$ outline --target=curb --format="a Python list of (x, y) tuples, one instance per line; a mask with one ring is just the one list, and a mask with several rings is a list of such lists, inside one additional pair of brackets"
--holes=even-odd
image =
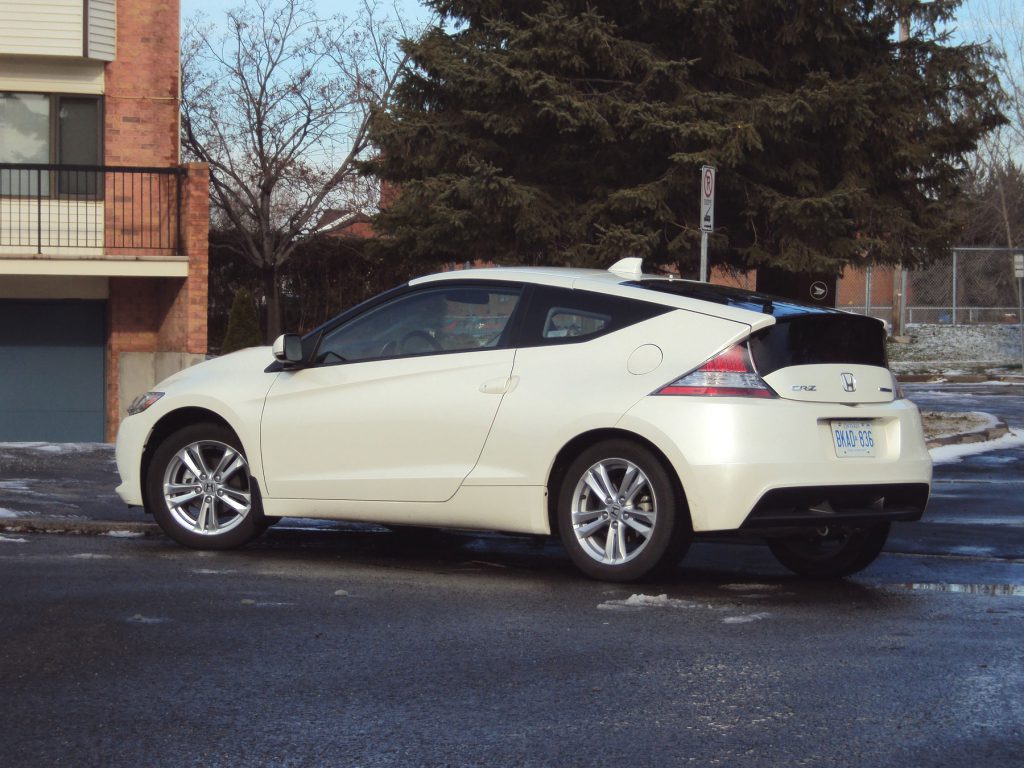
[(997, 374), (993, 375), (981, 374), (958, 374), (946, 376), (939, 373), (908, 373), (904, 374), (896, 373), (895, 377), (899, 383), (983, 383), (992, 381), (1003, 382), (1011, 384), (1024, 384), (1024, 377), (1020, 374)]
[(1004, 421), (999, 421), (994, 425), (974, 431), (936, 437), (926, 441), (926, 445), (929, 449), (943, 446), (984, 442), (996, 439), (1010, 433), (1008, 426)]

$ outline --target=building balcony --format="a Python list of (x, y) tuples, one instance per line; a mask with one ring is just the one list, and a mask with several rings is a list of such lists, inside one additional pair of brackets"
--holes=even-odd
[(129, 167), (0, 163), (0, 273), (62, 274), (185, 277), (188, 273), (188, 258), (184, 247), (182, 205), (188, 180), (185, 167)]

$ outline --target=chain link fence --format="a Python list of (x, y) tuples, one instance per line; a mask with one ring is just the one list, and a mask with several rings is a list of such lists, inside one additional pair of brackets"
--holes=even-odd
[[(904, 326), (914, 324), (920, 325), (1015, 324), (1019, 322), (1017, 287), (1013, 269), (1013, 255), (1022, 249), (962, 247), (920, 269), (902, 270), (885, 267), (870, 267), (845, 273), (839, 287), (841, 301), (837, 305), (843, 309), (873, 316), (896, 326), (901, 313)], [(898, 302), (894, 313), (893, 302)]]
[(1018, 249), (996, 248), (956, 248), (950, 255), (937, 260), (925, 268), (907, 272), (904, 312), (906, 324), (942, 324), (1015, 323), (1019, 322), (1017, 287), (1013, 269), (1013, 255)]

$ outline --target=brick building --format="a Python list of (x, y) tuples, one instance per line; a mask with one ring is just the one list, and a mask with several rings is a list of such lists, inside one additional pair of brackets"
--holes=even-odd
[(47, 4), (0, 0), (0, 357), (0, 440), (86, 441), (112, 439), (129, 402), (157, 380), (202, 358), (206, 351), (208, 200), (208, 172), (205, 166), (180, 163), (178, 136), (179, 106), (179, 0), (48, 0)]

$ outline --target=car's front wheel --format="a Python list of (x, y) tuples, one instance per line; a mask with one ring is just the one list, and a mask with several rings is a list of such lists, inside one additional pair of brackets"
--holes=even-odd
[(640, 445), (624, 440), (607, 440), (586, 449), (569, 465), (561, 483), (557, 508), (560, 537), (570, 557), (580, 570), (596, 579), (621, 582), (638, 580), (665, 566), (677, 563), (690, 539), (690, 527), (682, 500), (665, 468), (655, 455)]
[(245, 455), (236, 436), (226, 427), (216, 424), (195, 424), (180, 429), (163, 440), (154, 452), (147, 475), (147, 503), (157, 522), (167, 535), (183, 545), (200, 549), (227, 549), (240, 546), (264, 531), (266, 527)]
[(889, 523), (883, 523), (864, 528), (825, 526), (783, 538), (768, 539), (769, 549), (781, 564), (796, 574), (814, 578), (836, 578), (851, 575), (864, 569), (876, 559), (885, 545), (890, 529)]

